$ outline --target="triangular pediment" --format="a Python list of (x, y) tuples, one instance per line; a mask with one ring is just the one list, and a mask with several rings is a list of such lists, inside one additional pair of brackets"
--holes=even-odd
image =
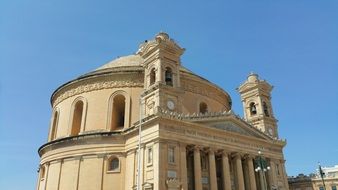
[(268, 140), (272, 139), (271, 138), (265, 134), (254, 127), (250, 125), (243, 120), (234, 116), (229, 116), (231, 117), (224, 117), (216, 119), (212, 119), (208, 120), (209, 119), (205, 119), (202, 121), (196, 121), (196, 123), (197, 123), (208, 126), (209, 127), (218, 129), (223, 130), (229, 132), (235, 133), (246, 136)]
[(209, 125), (211, 127), (220, 129), (241, 134), (249, 136), (254, 136), (259, 137), (258, 135), (251, 131), (247, 130), (232, 122), (226, 121), (225, 122), (217, 123)]

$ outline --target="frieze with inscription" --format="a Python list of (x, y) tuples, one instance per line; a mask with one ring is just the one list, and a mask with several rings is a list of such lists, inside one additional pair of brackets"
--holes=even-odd
[(169, 126), (165, 125), (163, 129), (167, 131), (191, 137), (200, 139), (201, 140), (211, 140), (216, 141), (222, 143), (230, 143), (239, 144), (246, 147), (254, 149), (259, 149), (266, 150), (274, 152), (280, 153), (281, 150), (273, 148), (267, 147), (262, 147), (262, 145), (255, 144), (240, 140), (235, 138), (227, 137), (223, 137), (202, 132), (190, 129), (184, 129), (179, 127), (173, 126)]

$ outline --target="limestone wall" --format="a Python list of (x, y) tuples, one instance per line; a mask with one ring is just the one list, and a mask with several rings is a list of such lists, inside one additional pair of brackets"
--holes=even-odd
[(120, 161), (120, 170), (116, 172), (108, 171), (108, 161), (107, 163), (109, 157), (105, 156), (95, 155), (85, 155), (87, 156), (69, 158), (61, 160), (53, 161), (41, 167), (45, 167), (45, 172), (44, 177), (40, 176), (38, 187), (39, 190), (56, 190), (60, 189), (69, 190), (75, 190), (79, 189), (83, 190), (104, 189), (124, 189), (125, 183), (124, 176), (125, 178), (125, 168), (133, 166), (133, 162), (129, 162), (130, 166), (126, 166), (125, 157), (123, 156), (118, 156)]

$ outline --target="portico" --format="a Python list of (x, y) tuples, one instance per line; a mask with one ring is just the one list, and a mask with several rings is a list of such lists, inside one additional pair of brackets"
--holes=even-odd
[[(256, 184), (256, 179), (259, 174), (255, 172), (254, 163), (256, 155), (250, 155), (238, 152), (233, 152), (222, 149), (217, 148), (205, 147), (193, 145), (187, 145), (184, 147), (180, 147), (186, 149), (186, 154), (181, 154), (181, 160), (188, 160), (188, 162), (194, 162), (192, 163), (184, 163), (187, 164), (193, 165), (193, 176), (189, 176), (194, 179), (189, 181), (186, 185), (182, 183), (182, 187), (187, 187), (187, 189), (203, 190), (207, 189), (212, 190), (231, 190), (233, 186), (235, 189), (242, 190), (248, 189), (253, 190), (263, 189), (260, 183)], [(182, 180), (189, 177), (185, 176), (188, 172), (184, 171), (181, 175)], [(217, 176), (217, 168), (221, 168), (221, 176)], [(207, 155), (207, 160), (203, 159), (200, 155)], [(193, 157), (193, 159), (186, 158), (187, 154)], [(191, 169), (183, 164), (182, 164), (181, 167)], [(205, 164), (209, 165), (207, 168), (203, 168)], [(267, 175), (272, 175), (272, 173), (268, 171)], [(230, 176), (234, 176), (232, 180)], [(218, 159), (221, 162), (217, 162)]]

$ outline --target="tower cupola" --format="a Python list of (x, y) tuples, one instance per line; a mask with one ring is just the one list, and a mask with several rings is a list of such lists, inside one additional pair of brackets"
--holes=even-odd
[(245, 82), (241, 85), (237, 89), (240, 94), (243, 105), (244, 115), (245, 120), (260, 130), (264, 132), (273, 137), (278, 137), (277, 125), (277, 121), (274, 116), (272, 107), (271, 98), (271, 93), (273, 86), (266, 81), (259, 78), (258, 74), (250, 73)]

